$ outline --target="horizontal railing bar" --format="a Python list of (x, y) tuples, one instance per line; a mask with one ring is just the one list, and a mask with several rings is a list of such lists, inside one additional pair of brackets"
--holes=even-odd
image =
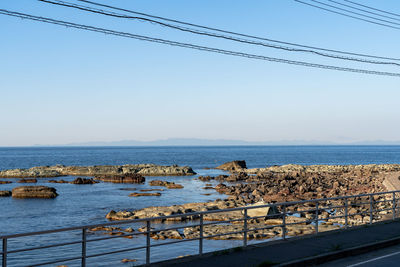
[(147, 233), (138, 232), (136, 233), (127, 234), (121, 235), (115, 235), (107, 237), (102, 238), (98, 238), (88, 239), (86, 240), (87, 244), (89, 242), (93, 242), (112, 239), (119, 238), (121, 238), (130, 236), (139, 235), (144, 235)]
[(304, 224), (308, 224), (316, 221), (314, 220), (316, 219), (310, 219), (308, 220), (296, 222), (286, 223), (286, 225), (291, 225)]
[(383, 203), (388, 202), (392, 203), (393, 201), (393, 199), (388, 199), (390, 200), (386, 200), (374, 201), (374, 204), (379, 203)]
[[(150, 247), (156, 247), (166, 245), (179, 243), (183, 242), (187, 242), (199, 240), (201, 238), (192, 238), (190, 239), (182, 239), (175, 241), (168, 242), (164, 243), (154, 244), (150, 245)], [(202, 237), (205, 238), (207, 237)]]
[(49, 262), (47, 262), (36, 264), (29, 264), (30, 267), (40, 266), (52, 264), (61, 262), (65, 262), (69, 261), (82, 259), (82, 257), (73, 257), (75, 258), (70, 258), (57, 260)]
[(386, 209), (374, 210), (375, 212), (384, 211), (388, 211), (388, 210), (392, 211), (394, 209), (392, 208), (384, 208)]
[(143, 247), (138, 247), (125, 249), (121, 250), (114, 251), (101, 253), (97, 254), (94, 254), (86, 256), (86, 258), (91, 258), (101, 256), (107, 255), (120, 253), (130, 251), (142, 249), (144, 249), (147, 247), (145, 246), (141, 246)]
[(284, 226), (285, 225), (282, 224), (278, 225), (270, 225), (265, 227), (259, 228), (254, 228), (248, 229), (248, 232), (253, 232), (259, 230), (263, 230), (276, 228), (280, 228)]
[(69, 242), (57, 244), (50, 245), (38, 247), (29, 248), (25, 249), (21, 249), (15, 250), (7, 251), (7, 254), (17, 253), (21, 252), (30, 251), (41, 249), (43, 249), (57, 247), (70, 245), (83, 243), (81, 242), (83, 241), (75, 241), (73, 242)]
[[(207, 223), (203, 223), (203, 226), (210, 225), (215, 225), (219, 224), (228, 223), (240, 221), (244, 221), (246, 219), (242, 218), (239, 218), (241, 219), (237, 219), (222, 221), (208, 221)], [(249, 219), (248, 217), (247, 219)]]
[(332, 206), (320, 208), (318, 209), (323, 211), (330, 210), (340, 208), (344, 208), (347, 206), (343, 205), (340, 205), (336, 206)]
[(395, 191), (382, 192), (363, 194), (348, 196), (344, 196), (321, 199), (317, 199), (297, 201), (276, 203), (257, 206), (247, 206), (227, 209), (217, 210), (204, 211), (184, 214), (178, 214), (166, 216), (128, 220), (99, 224), (81, 226), (65, 228), (43, 231), (32, 232), (26, 233), (7, 235), (0, 236), (0, 239), (7, 239), (27, 236), (47, 234), (69, 231), (79, 230), (97, 227), (118, 225), (143, 222), (148, 221), (154, 221), (163, 220), (171, 218), (184, 217), (189, 217), (198, 216), (202, 214), (219, 213), (227, 212), (236, 211), (247, 209), (253, 209), (269, 207), (290, 206), (300, 204), (338, 200), (342, 200), (359, 197), (367, 197), (377, 195), (391, 194), (396, 193), (400, 193), (400, 189)]
[(217, 234), (216, 235), (204, 236), (205, 239), (208, 239), (216, 237), (229, 235), (233, 234), (244, 233), (245, 231), (243, 230), (241, 231), (231, 232), (227, 233)]

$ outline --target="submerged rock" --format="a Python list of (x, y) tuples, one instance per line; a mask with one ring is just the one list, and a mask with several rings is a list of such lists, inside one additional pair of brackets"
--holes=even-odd
[(44, 198), (48, 199), (57, 197), (58, 195), (55, 188), (44, 186), (20, 186), (22, 187), (17, 187), (12, 190), (12, 197), (15, 198)]
[(159, 192), (155, 193), (133, 193), (129, 194), (130, 197), (134, 197), (147, 196), (161, 196), (161, 193), (157, 193)]

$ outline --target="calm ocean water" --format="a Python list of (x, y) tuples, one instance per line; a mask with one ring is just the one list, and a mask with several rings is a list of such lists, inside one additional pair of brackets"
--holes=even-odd
[[(288, 164), (301, 164), (305, 165), (320, 164), (332, 164), (336, 165), (400, 163), (400, 146), (233, 146), (231, 147), (61, 147), (0, 148), (0, 170), (16, 168), (26, 168), (37, 166), (61, 164), (68, 165), (115, 165), (145, 163), (152, 163), (164, 165), (178, 164), (191, 166), (200, 175), (218, 175), (221, 171), (203, 169), (215, 167), (225, 162), (233, 160), (246, 160), (249, 168)], [(147, 181), (154, 179), (172, 180), (185, 186), (182, 190), (165, 190), (161, 197), (154, 197), (132, 198), (128, 197), (129, 191), (119, 189), (131, 187), (139, 189), (146, 189), (150, 188), (147, 184), (139, 185), (127, 185), (104, 183), (92, 185), (48, 184), (46, 179), (40, 179), (38, 185), (45, 185), (55, 187), (60, 195), (55, 200), (21, 200), (9, 198), (0, 198), (0, 235), (33, 231), (106, 222), (105, 215), (111, 210), (129, 210), (158, 205), (169, 205), (212, 200), (225, 197), (211, 190), (203, 190), (204, 183), (194, 179), (195, 177), (148, 177)], [(184, 243), (183, 247), (178, 247), (175, 251), (155, 250), (152, 255), (158, 259), (177, 254), (176, 256), (190, 254), (197, 244), (192, 247)], [(10, 259), (10, 263), (15, 266), (32, 264), (31, 259), (40, 260), (37, 255), (29, 254), (17, 255)], [(109, 257), (101, 263), (93, 262), (91, 266), (107, 266), (116, 264), (124, 257), (123, 256)], [(222, 248), (226, 245), (231, 246), (230, 241), (209, 241), (208, 249)], [(27, 238), (15, 245), (31, 245), (49, 241), (45, 239), (40, 241)], [(103, 248), (118, 247), (122, 245), (132, 245), (133, 240), (126, 240), (111, 243)], [(0, 190), (10, 190), (19, 184), (14, 183), (0, 185)], [(52, 251), (39, 255), (45, 259)], [(74, 249), (70, 251), (64, 251), (65, 255), (72, 254)], [(143, 256), (137, 256), (140, 264)], [(62, 177), (71, 180), (76, 177)]]

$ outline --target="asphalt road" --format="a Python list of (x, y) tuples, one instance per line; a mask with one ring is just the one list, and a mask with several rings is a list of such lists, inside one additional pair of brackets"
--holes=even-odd
[(355, 256), (341, 259), (324, 264), (319, 266), (330, 267), (342, 267), (340, 266), (354, 267), (358, 266), (363, 267), (377, 267), (386, 266), (384, 267), (400, 266), (400, 245), (394, 246), (379, 250), (360, 255)]

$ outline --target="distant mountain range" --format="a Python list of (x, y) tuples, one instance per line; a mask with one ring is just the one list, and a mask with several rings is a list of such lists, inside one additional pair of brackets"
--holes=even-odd
[(271, 141), (258, 142), (250, 141), (237, 140), (215, 139), (179, 138), (168, 139), (149, 141), (126, 140), (116, 141), (103, 141), (83, 142), (55, 145), (34, 145), (37, 146), (252, 146), (263, 145), (278, 146), (311, 145), (400, 145), (400, 141), (385, 141), (381, 140), (369, 141), (347, 142), (333, 142), (325, 141), (303, 140), (293, 140)]

